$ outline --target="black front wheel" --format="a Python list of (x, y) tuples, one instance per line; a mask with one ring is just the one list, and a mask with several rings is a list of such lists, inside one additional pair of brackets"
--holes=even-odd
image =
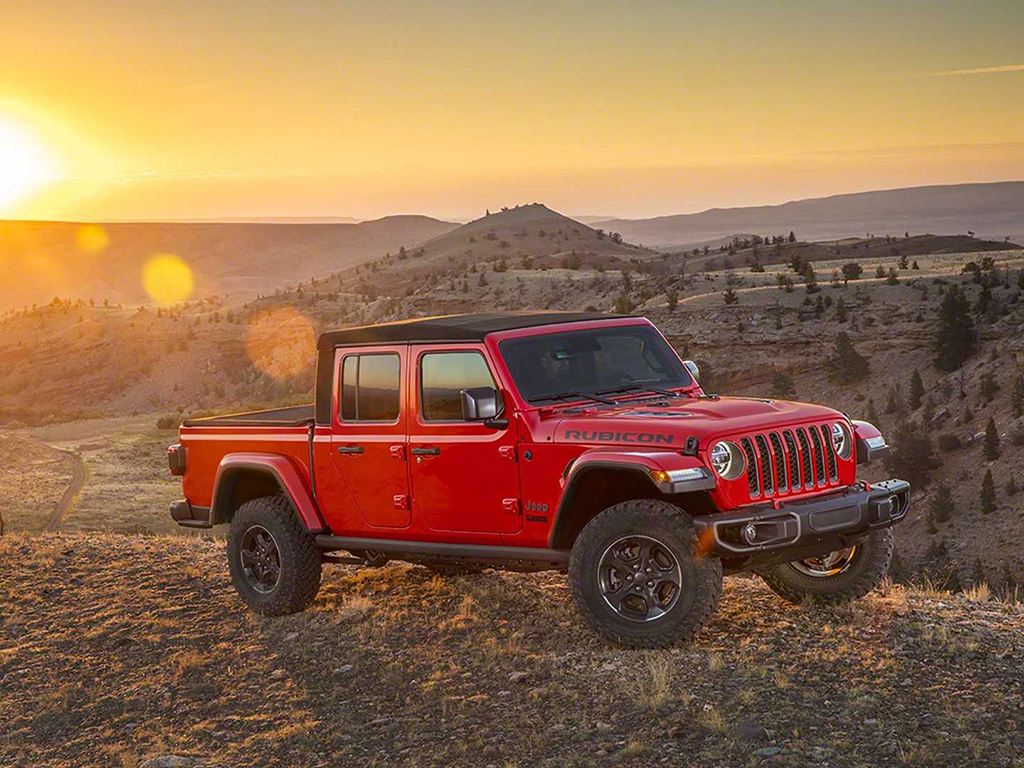
[(232, 519), (227, 542), (227, 554), (232, 581), (241, 598), (251, 609), (263, 615), (276, 616), (299, 612), (311, 604), (319, 589), (321, 578), (321, 558), (313, 537), (302, 527), (288, 500), (281, 495), (253, 499), (241, 505)]
[(691, 520), (680, 508), (660, 500), (633, 500), (609, 507), (588, 523), (574, 544), (569, 565), (569, 574), (574, 602), (589, 625), (602, 636), (621, 645), (650, 648), (663, 647), (692, 639), (717, 609), (722, 589), (721, 561), (700, 556), (697, 551), (697, 536)]
[(894, 545), (891, 528), (875, 531), (859, 543), (820, 556), (774, 566), (757, 572), (774, 592), (788, 601), (798, 603), (808, 599), (830, 604), (839, 604), (862, 597), (879, 585), (889, 571)]

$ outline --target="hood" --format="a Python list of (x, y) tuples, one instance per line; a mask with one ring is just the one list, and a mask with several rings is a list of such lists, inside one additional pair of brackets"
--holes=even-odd
[(699, 439), (702, 445), (709, 441), (735, 435), (777, 429), (784, 427), (845, 418), (840, 412), (823, 406), (786, 401), (748, 398), (723, 397), (719, 399), (704, 398), (652, 400), (609, 406), (594, 405), (558, 412), (556, 417), (560, 419), (555, 429), (555, 442), (616, 444), (629, 445), (646, 444), (663, 448), (682, 448), (690, 435)]

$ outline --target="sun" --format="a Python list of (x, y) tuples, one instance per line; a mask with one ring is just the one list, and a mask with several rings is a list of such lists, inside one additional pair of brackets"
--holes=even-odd
[(56, 164), (43, 145), (29, 133), (13, 123), (0, 116), (0, 212), (10, 208), (46, 184), (53, 181), (58, 177)]

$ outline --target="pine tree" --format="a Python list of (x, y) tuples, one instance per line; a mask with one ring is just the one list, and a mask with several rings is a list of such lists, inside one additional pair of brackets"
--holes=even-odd
[(970, 315), (968, 301), (959, 287), (954, 284), (946, 292), (940, 307), (934, 347), (936, 354), (934, 365), (941, 370), (948, 372), (958, 369), (975, 352), (977, 341), (973, 321)]
[(867, 409), (867, 420), (873, 425), (881, 429), (881, 420), (879, 415), (873, 398), (869, 398)]
[(1009, 496), (1014, 496), (1018, 492), (1019, 488), (1014, 475), (1011, 471), (1009, 479), (1006, 482), (1004, 486), (1005, 493)]
[(980, 494), (981, 510), (982, 514), (990, 514), (996, 510), (996, 493), (994, 481), (991, 469), (988, 469), (985, 474), (981, 486)]
[(998, 459), (1000, 455), (999, 448), (1000, 443), (998, 431), (994, 421), (994, 417), (990, 417), (985, 429), (984, 440), (984, 455), (986, 460), (991, 461)]
[(936, 489), (936, 493), (929, 505), (929, 512), (937, 522), (948, 522), (954, 511), (954, 500), (950, 488), (944, 483), (940, 482)]
[(1000, 388), (993, 375), (990, 371), (986, 371), (981, 375), (980, 382), (980, 392), (986, 403), (991, 402), (997, 392)]
[(844, 384), (852, 383), (867, 377), (870, 371), (868, 361), (855, 350), (846, 331), (837, 334), (832, 353), (826, 364), (828, 368), (828, 377), (832, 381)]
[(678, 296), (677, 292), (673, 289), (669, 289), (666, 294), (667, 307), (670, 313), (674, 311), (678, 304)]
[(922, 427), (927, 430), (931, 430), (932, 428), (935, 417), (935, 402), (931, 395), (928, 395), (924, 402), (924, 408), (922, 412)]
[(1011, 398), (1012, 414), (1013, 419), (1017, 419), (1024, 415), (1024, 377), (1018, 375), (1014, 382), (1014, 386)]
[(986, 576), (980, 558), (976, 558), (972, 567), (970, 579), (972, 585), (975, 586), (986, 582)]
[(846, 306), (844, 301), (841, 297), (836, 301), (835, 316), (836, 321), (840, 323), (845, 323), (847, 320)]
[(773, 375), (771, 388), (768, 395), (773, 398), (784, 399), (792, 399), (795, 395), (795, 386), (791, 376), (781, 371), (775, 371)]
[(931, 438), (912, 421), (903, 421), (897, 425), (891, 440), (892, 451), (886, 458), (886, 468), (892, 475), (909, 481), (912, 486), (926, 487), (930, 479), (930, 472), (940, 466), (940, 462), (934, 457)]
[(805, 288), (807, 293), (815, 293), (820, 290), (817, 283), (816, 274), (811, 263), (807, 262), (804, 266), (802, 275), (805, 283)]
[(909, 405), (911, 410), (916, 410), (921, 406), (923, 397), (925, 392), (922, 380), (918, 370), (914, 370), (910, 379), (909, 392)]

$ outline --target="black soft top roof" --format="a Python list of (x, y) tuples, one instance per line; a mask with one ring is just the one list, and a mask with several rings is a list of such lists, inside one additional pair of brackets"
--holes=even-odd
[(424, 318), (324, 332), (319, 337), (318, 350), (330, 350), (337, 346), (356, 344), (380, 343), (479, 341), (489, 334), (502, 331), (584, 321), (636, 317), (596, 312), (504, 312), (455, 315)]

